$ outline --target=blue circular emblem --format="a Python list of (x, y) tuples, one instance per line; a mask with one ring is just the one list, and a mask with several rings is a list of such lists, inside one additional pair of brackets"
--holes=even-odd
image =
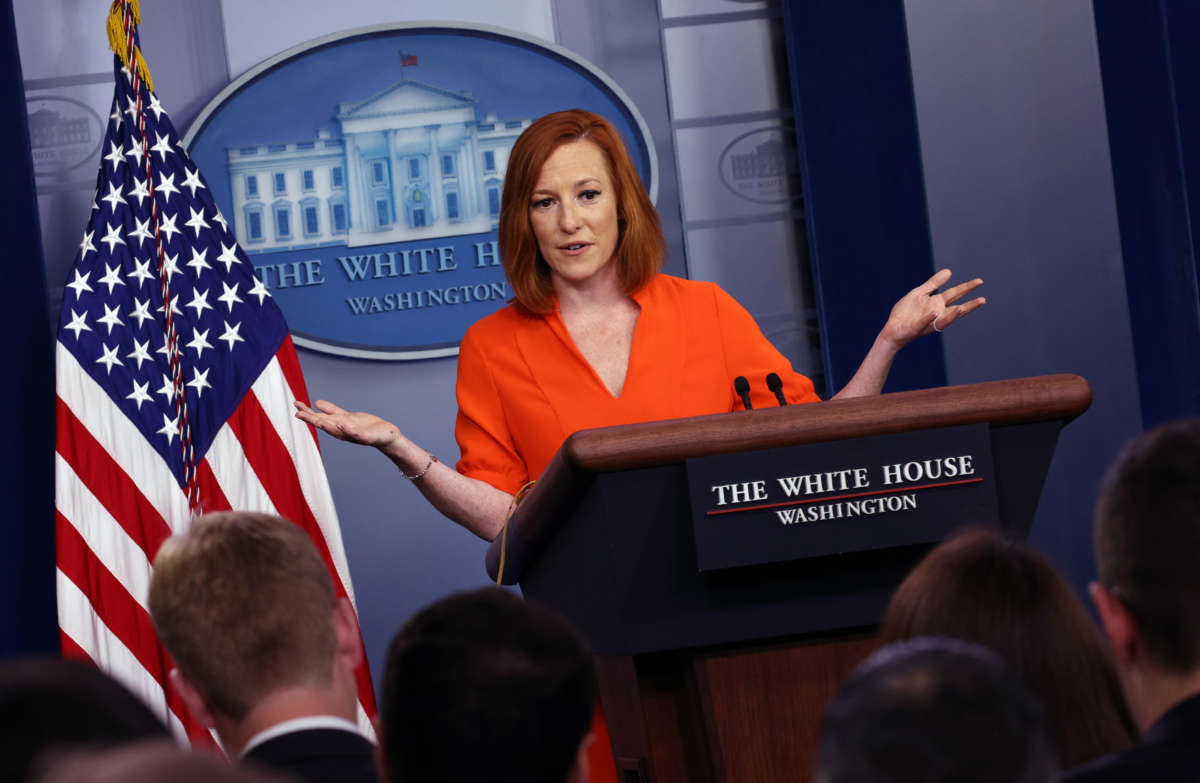
[(454, 354), (468, 325), (505, 305), (512, 295), (500, 265), (496, 230), (507, 155), (519, 134), (539, 116), (561, 109), (584, 108), (605, 116), (619, 129), (653, 199), (656, 194), (656, 159), (647, 127), (628, 97), (603, 72), (561, 47), (495, 28), (420, 24), (365, 28), (316, 39), (263, 62), (226, 87), (201, 113), (183, 139), (260, 278), (282, 308), (297, 345), (334, 354), (384, 360), (429, 358)]

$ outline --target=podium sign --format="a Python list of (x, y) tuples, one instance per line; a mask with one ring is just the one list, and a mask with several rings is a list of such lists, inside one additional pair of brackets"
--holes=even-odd
[(487, 566), (494, 579), (505, 553), (504, 580), (519, 582), (525, 595), (562, 611), (597, 652), (598, 684), (621, 780), (672, 783), (805, 779), (816, 755), (820, 717), (842, 681), (876, 644), (868, 629), (878, 623), (896, 587), (934, 542), (961, 525), (993, 523), (1023, 537), (1029, 529), (1062, 426), (1089, 408), (1092, 389), (1082, 377), (1054, 375), (586, 430), (570, 435), (512, 518), (507, 537), (498, 537), (488, 550)]
[(692, 458), (686, 461), (699, 571), (705, 571), (938, 541), (963, 524), (1000, 524), (988, 428), (985, 423), (955, 427)]

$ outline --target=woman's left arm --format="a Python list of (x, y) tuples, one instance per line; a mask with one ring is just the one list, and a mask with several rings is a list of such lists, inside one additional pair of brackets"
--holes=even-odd
[(980, 277), (942, 291), (937, 290), (951, 278), (950, 269), (942, 269), (925, 282), (910, 291), (896, 303), (882, 329), (852, 379), (835, 395), (835, 399), (875, 395), (881, 392), (894, 358), (900, 349), (915, 339), (934, 331), (943, 332), (950, 324), (986, 303), (985, 297), (978, 297), (960, 304), (953, 304), (983, 283)]

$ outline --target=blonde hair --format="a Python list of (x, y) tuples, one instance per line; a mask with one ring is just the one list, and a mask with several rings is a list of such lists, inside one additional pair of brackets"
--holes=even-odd
[(329, 574), (309, 536), (302, 528), (281, 518), (261, 513), (225, 512), (201, 517), (184, 533), (168, 537), (157, 553), (150, 585), (149, 608), (156, 630), (183, 675), (192, 682), (213, 709), (239, 721), (260, 698), (284, 686), (329, 684), (336, 640), (332, 619), (335, 597)]

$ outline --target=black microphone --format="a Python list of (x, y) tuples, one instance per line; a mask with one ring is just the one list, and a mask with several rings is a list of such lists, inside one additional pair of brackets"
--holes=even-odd
[(752, 410), (753, 408), (750, 397), (750, 385), (747, 379), (743, 376), (737, 376), (734, 380), (734, 389), (741, 399), (744, 405), (746, 410)]
[(780, 406), (786, 406), (788, 403), (782, 391), (783, 385), (781, 378), (778, 374), (771, 372), (766, 377), (767, 388), (773, 392)]

